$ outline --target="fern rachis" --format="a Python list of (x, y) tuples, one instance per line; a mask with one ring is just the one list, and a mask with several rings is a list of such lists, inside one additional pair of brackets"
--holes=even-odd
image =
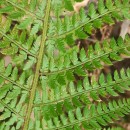
[[(127, 90), (129, 90), (130, 82), (130, 69), (122, 69), (120, 72), (116, 71), (112, 74), (100, 74), (98, 80), (95, 79), (94, 75), (90, 78), (88, 75), (88, 71), (92, 71), (96, 69), (102, 69), (105, 64), (112, 65), (114, 61), (121, 61), (122, 59), (121, 54), (129, 55), (130, 45), (129, 41), (130, 39), (128, 35), (123, 40), (120, 36), (117, 40), (113, 38), (104, 40), (101, 46), (100, 41), (93, 46), (89, 44), (87, 51), (83, 48), (80, 49), (75, 43), (75, 39), (85, 39), (92, 34), (92, 30), (101, 28), (103, 24), (114, 24), (116, 20), (121, 21), (124, 19), (129, 19), (130, 0), (125, 0), (121, 1), (117, 0), (99, 0), (97, 6), (90, 2), (87, 12), (82, 8), (79, 12), (75, 12), (73, 6), (77, 2), (81, 2), (81, 0), (32, 0), (28, 1), (20, 0), (0, 0), (0, 51), (1, 55), (0, 60), (0, 130), (70, 130), (93, 129), (99, 130), (116, 120), (117, 120), (130, 112), (130, 99), (122, 99), (105, 102), (101, 97), (107, 99), (108, 96), (116, 97)], [(5, 66), (4, 56), (7, 55), (11, 56), (11, 63)], [(64, 10), (69, 11), (71, 15), (63, 14)]]

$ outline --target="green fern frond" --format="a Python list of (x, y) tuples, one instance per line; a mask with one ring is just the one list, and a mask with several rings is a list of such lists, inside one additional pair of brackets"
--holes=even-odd
[[(42, 78), (42, 83), (43, 87), (42, 88), (45, 93), (43, 93), (41, 101), (40, 102), (40, 95), (38, 101), (36, 101), (36, 104), (33, 105), (36, 107), (41, 107), (41, 110), (44, 116), (43, 116), (47, 122), (50, 121), (54, 122), (53, 121), (53, 119), (57, 118), (57, 119), (61, 118), (62, 115), (66, 115), (67, 112), (68, 118), (70, 118), (69, 115), (70, 112), (74, 112), (79, 109), (81, 110), (82, 109), (87, 105), (88, 108), (91, 104), (92, 106), (92, 99), (93, 101), (97, 101), (101, 100), (99, 96), (106, 97), (109, 95), (114, 96), (118, 96), (119, 93), (122, 93), (126, 91), (124, 90), (129, 90), (129, 84), (130, 86), (129, 80), (130, 72), (129, 68), (126, 72), (123, 70), (122, 69), (119, 75), (117, 71), (115, 71), (114, 76), (114, 80), (113, 80), (111, 75), (105, 76), (102, 73), (101, 75), (98, 82), (93, 82), (89, 83), (88, 78), (89, 77), (85, 77), (83, 80), (83, 85), (81, 81), (78, 81), (77, 85), (75, 86), (73, 82), (70, 82), (70, 83), (66, 89), (64, 85), (63, 87), (59, 85), (53, 90), (51, 90), (48, 86), (50, 86), (46, 84), (46, 88), (44, 87), (46, 82), (46, 79)], [(72, 120), (70, 119), (65, 119), (68, 120)], [(42, 101), (44, 103), (40, 103)], [(38, 105), (37, 102), (39, 102), (39, 103)], [(59, 119), (58, 122), (60, 121)], [(46, 89), (46, 93), (45, 91)]]
[[(95, 23), (98, 18), (101, 24), (106, 22), (107, 23), (111, 24), (115, 21), (113, 21), (115, 18), (121, 20), (124, 16), (124, 11), (121, 10), (124, 8), (129, 8), (129, 7), (124, 1), (124, 4), (120, 3), (115, 0), (113, 4), (109, 5), (108, 4), (111, 0), (107, 3), (106, 2), (106, 6), (102, 1), (102, 0), (99, 0), (99, 2), (98, 8), (96, 11), (93, 3), (89, 7), (89, 12), (87, 18), (84, 10), (81, 10), (80, 15), (78, 14), (73, 14), (72, 17), (67, 16), (65, 16), (65, 18), (67, 17), (68, 21), (69, 20), (66, 24), (66, 21), (61, 22), (63, 21), (59, 19), (57, 20), (59, 21), (52, 21), (54, 22), (50, 29), (54, 28), (53, 25), (55, 25), (55, 32), (53, 29), (52, 31), (58, 34), (50, 33), (53, 37), (49, 37), (52, 39), (59, 38), (63, 38), (67, 36), (68, 35), (75, 33), (75, 31), (79, 31), (80, 30), (83, 34), (85, 26), (88, 26), (88, 23), (92, 23), (92, 25), (95, 24)], [(70, 30), (66, 30), (64, 27), (69, 26), (72, 25), (69, 29)], [(116, 15), (114, 15), (115, 13), (116, 11)], [(101, 4), (100, 4), (101, 2), (103, 3)], [(76, 35), (78, 35), (77, 32)], [(74, 23), (72, 22), (75, 21)], [(63, 22), (63, 26), (62, 24)], [(119, 12), (121, 13), (118, 13)]]
[[(98, 129), (102, 127), (100, 126), (105, 126), (109, 123), (112, 123), (114, 119), (115, 120), (116, 120), (120, 117), (123, 117), (125, 113), (126, 114), (129, 113), (130, 110), (129, 105), (129, 100), (128, 100), (122, 99), (124, 100), (112, 101), (107, 104), (101, 103), (99, 103), (96, 105), (93, 104), (88, 107), (89, 106), (84, 106), (82, 109), (78, 107), (75, 111), (70, 110), (67, 114), (61, 113), (60, 113), (59, 117), (57, 114), (59, 114), (55, 112), (51, 109), (55, 107), (53, 106), (49, 107), (49, 110), (48, 108), (44, 109), (41, 109), (41, 113), (45, 112), (46, 114), (46, 116), (44, 116), (45, 120), (43, 120), (43, 123), (47, 125), (48, 128), (44, 128), (42, 129), (49, 130), (59, 129), (63, 130), (74, 129), (80, 130), (80, 128), (91, 129)], [(59, 105), (59, 110), (62, 109), (60, 107)], [(61, 111), (57, 111), (59, 112), (62, 112)], [(48, 115), (47, 113), (48, 111)], [(46, 123), (45, 121), (46, 119)]]
[[(130, 99), (115, 100), (111, 101), (107, 98), (109, 96), (116, 97), (127, 90), (130, 91), (130, 69), (124, 70), (123, 68), (120, 72), (116, 71), (112, 74), (101, 74), (96, 81), (94, 75), (91, 77), (88, 76), (88, 71), (92, 71), (96, 69), (102, 69), (104, 65), (111, 65), (116, 61), (120, 61), (123, 59), (121, 55), (129, 56), (130, 53), (129, 34), (123, 40), (120, 36), (117, 40), (113, 38), (104, 40), (101, 44), (99, 40), (93, 46), (89, 44), (87, 49), (82, 48), (80, 49), (75, 43), (75, 39), (87, 39), (93, 32), (93, 30), (100, 29), (105, 24), (113, 25), (117, 21), (122, 21), (125, 19), (130, 19), (129, 11), (130, 9), (130, 0), (99, 0), (97, 5), (90, 3), (87, 10), (81, 8), (78, 14), (75, 12), (73, 7), (76, 2), (80, 2), (83, 0), (1, 0), (0, 3), (0, 130), (75, 130), (88, 129), (92, 130), (101, 129), (123, 116), (130, 113)], [(5, 63), (6, 55), (10, 57), (9, 65)], [(104, 102), (103, 98), (108, 100), (108, 102)]]
[[(46, 83), (46, 90), (47, 88), (49, 92), (46, 92), (46, 94), (43, 94), (43, 100), (40, 100), (44, 103), (37, 106), (44, 105), (42, 106), (48, 105), (53, 103), (56, 104), (60, 103), (64, 104), (65, 103), (63, 102), (67, 100), (73, 102), (71, 103), (74, 104), (76, 103), (74, 102), (77, 98), (81, 100), (79, 104), (86, 103), (91, 103), (92, 98), (94, 101), (99, 100), (99, 95), (103, 97), (106, 97), (108, 94), (112, 96), (118, 96), (118, 93), (122, 93), (126, 90), (129, 90), (129, 80), (130, 70), (129, 68), (126, 72), (122, 69), (119, 75), (117, 71), (115, 71), (114, 75), (114, 79), (113, 81), (112, 75), (108, 74), (106, 77), (105, 75), (101, 74), (99, 78), (99, 81), (89, 81), (89, 79), (87, 76), (83, 79), (78, 81), (76, 84), (76, 86), (73, 81), (69, 82), (69, 83), (66, 88), (65, 88), (64, 84), (63, 86), (57, 84), (57, 87), (56, 87), (51, 90), (50, 84), (48, 83), (46, 78), (44, 77), (42, 77), (41, 85), (42, 83), (42, 89), (44, 89), (44, 83)], [(77, 100), (76, 104), (78, 101), (78, 100)], [(52, 100), (51, 98), (52, 96)]]
[[(42, 10), (40, 5), (39, 5), (39, 9), (38, 10), (36, 9), (37, 7), (37, 3), (38, 5), (39, 3), (34, 0), (32, 0), (29, 2), (25, 1), (27, 2), (20, 2), (17, 0), (15, 1), (17, 2), (9, 1), (11, 0), (7, 0), (3, 1), (4, 4), (5, 5), (1, 12), (3, 13), (11, 11), (14, 11), (14, 13), (17, 13), (17, 17), (18, 16), (18, 12), (15, 12), (15, 10), (13, 9), (17, 9), (19, 12), (20, 10), (24, 12), (21, 13), (25, 12), (24, 13), (28, 14), (33, 17), (35, 17), (42, 20), (40, 16), (39, 16), (35, 13), (33, 13), (40, 10)], [(12, 14), (12, 15), (16, 16), (13, 14)]]
[[(21, 72), (21, 74), (19, 74), (18, 69), (17, 67), (13, 67), (12, 64), (10, 64), (5, 68), (4, 62), (2, 59), (0, 62), (0, 66), (3, 68), (0, 70), (1, 83), (4, 83), (2, 82), (7, 81), (13, 84), (14, 85), (15, 85), (20, 88), (25, 90), (29, 90), (29, 89), (31, 86), (33, 78), (33, 75), (28, 76), (26, 73), (28, 72)], [(25, 85), (26, 83), (27, 81), (29, 85)], [(24, 85), (26, 86), (23, 86)]]
[[(78, 69), (79, 68), (84, 70), (85, 69), (91, 70), (95, 68), (101, 68), (102, 66), (102, 62), (109, 65), (112, 64), (111, 60), (120, 61), (121, 59), (120, 54), (126, 53), (124, 54), (129, 55), (127, 48), (129, 48), (129, 37), (127, 37), (125, 43), (122, 38), (119, 38), (117, 41), (117, 43), (113, 38), (109, 43), (105, 41), (103, 43), (103, 47), (100, 46), (99, 43), (96, 43), (95, 47), (94, 45), (94, 49), (92, 46), (89, 46), (87, 53), (86, 55), (85, 52), (86, 54), (85, 50), (81, 49), (81, 50), (77, 52), (75, 48), (75, 50), (73, 49), (68, 53), (64, 53), (64, 55), (59, 56), (59, 59), (52, 59), (52, 57), (49, 57), (49, 58), (45, 55), (44, 59), (43, 57), (43, 62), (44, 60), (47, 62), (43, 63), (43, 66), (41, 70), (43, 73), (43, 75), (49, 75), (54, 74), (65, 73), (70, 70), (70, 71), (73, 70), (73, 71)], [(44, 71), (48, 71), (49, 72), (44, 72)], [(79, 57), (77, 56), (80, 55)], [(50, 64), (49, 62), (50, 60)], [(62, 64), (63, 63), (65, 64)]]

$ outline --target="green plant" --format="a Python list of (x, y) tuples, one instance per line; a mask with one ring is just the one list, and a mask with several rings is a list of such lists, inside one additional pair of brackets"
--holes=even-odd
[[(113, 61), (122, 61), (121, 54), (129, 55), (130, 45), (129, 41), (130, 39), (127, 35), (125, 39), (119, 38), (116, 41), (114, 38), (105, 40), (102, 45), (97, 42), (94, 47), (90, 44), (86, 52), (84, 48), (80, 49), (75, 44), (75, 39), (86, 39), (92, 32), (92, 30), (99, 28), (104, 24), (113, 24), (117, 21), (121, 21), (124, 19), (130, 19), (130, 0), (124, 0), (121, 1), (117, 0), (106, 0), (106, 2), (99, 0), (97, 8), (93, 3), (90, 3), (87, 16), (84, 9), (81, 9), (79, 13), (75, 13), (73, 10), (73, 3), (80, 0), (24, 0), (0, 0), (0, 51), (1, 55), (0, 62), (0, 130), (69, 130), (94, 129), (99, 129), (113, 122), (113, 120), (117, 120), (130, 112), (130, 99), (122, 99), (105, 102), (101, 101), (100, 97), (108, 98), (106, 96), (118, 96), (119, 93), (123, 93), (127, 90), (129, 90), (130, 80), (130, 69), (124, 70), (122, 69), (119, 74), (116, 70), (113, 77), (111, 74), (106, 75), (101, 74), (97, 82), (93, 75), (91, 81), (86, 70), (92, 71), (95, 69), (99, 69), (103, 68), (103, 64), (112, 65)], [(4, 55), (9, 55), (11, 58), (11, 62), (6, 66), (4, 62)], [(65, 15), (64, 10), (68, 12)]]
[(119, 127), (112, 127), (114, 128), (102, 129), (105, 130), (125, 130)]

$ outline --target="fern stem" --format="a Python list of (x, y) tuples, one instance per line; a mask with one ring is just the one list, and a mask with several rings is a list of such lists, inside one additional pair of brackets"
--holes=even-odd
[(95, 88), (93, 86), (93, 88), (89, 90), (85, 90), (81, 92), (78, 92), (72, 95), (67, 96), (69, 97), (62, 98), (58, 100), (55, 100), (50, 102), (44, 103), (34, 104), (34, 107), (44, 106), (52, 104), (56, 104), (57, 103), (65, 100), (71, 98), (82, 95), (83, 94), (88, 93), (92, 91), (97, 91), (97, 90), (106, 88), (110, 86), (111, 86), (112, 89), (116, 84), (120, 84), (120, 83), (129, 81), (130, 79), (130, 77), (127, 78), (122, 80), (121, 78), (120, 81), (113, 81), (112, 83), (104, 85), (103, 86), (99, 85), (99, 86)]
[(40, 20), (44, 20), (42, 18), (30, 11), (26, 9), (25, 9), (17, 4), (16, 4), (13, 2), (9, 0), (5, 0), (6, 2), (21, 10), (29, 14), (34, 17), (38, 18)]
[(10, 37), (5, 34), (1, 29), (0, 32), (4, 37), (5, 37), (15, 44), (17, 46), (28, 54), (34, 57), (36, 57), (36, 56), (23, 47), (22, 48), (22, 44), (21, 46), (20, 43), (16, 41), (15, 41)]
[(1, 100), (0, 99), (0, 104), (1, 104), (9, 110), (16, 115), (21, 118), (22, 118), (24, 117), (15, 111), (5, 103)]
[(32, 111), (34, 98), (35, 96), (36, 86), (37, 88), (39, 78), (39, 74), (40, 70), (43, 57), (44, 53), (44, 49), (45, 43), (47, 39), (47, 34), (49, 19), (51, 4), (51, 0), (47, 0), (46, 4), (47, 3), (46, 7), (45, 11), (46, 10), (45, 14), (45, 18), (43, 19), (45, 19), (43, 27), (42, 39), (41, 42), (40, 49), (38, 57), (37, 66), (36, 64), (36, 69), (34, 77), (34, 79), (30, 95), (30, 98), (28, 107), (27, 114), (25, 118), (24, 127), (23, 125), (23, 130), (28, 130), (28, 128), (30, 117)]
[[(80, 124), (82, 122), (89, 121), (93, 119), (101, 116), (106, 115), (110, 113), (112, 113), (124, 108), (125, 107), (129, 107), (130, 103), (129, 105), (129, 103), (125, 104), (124, 103), (121, 107), (119, 106), (118, 105), (115, 109), (105, 112), (104, 112), (100, 114), (101, 113), (94, 115), (96, 116), (90, 116), (88, 119), (84, 117), (82, 120), (78, 120), (73, 122), (74, 123), (69, 123), (69, 124), (57, 127), (53, 128), (45, 129), (43, 130), (59, 130), (67, 127), (77, 125), (75, 124)], [(130, 109), (130, 108), (129, 108), (129, 109)]]
[(8, 77), (3, 76), (5, 75), (0, 74), (0, 78), (1, 77), (15, 85), (20, 88), (25, 90), (30, 91), (28, 88), (24, 87), (12, 80)]
[(107, 55), (108, 55), (113, 52), (113, 53), (123, 49), (125, 49), (129, 47), (130, 47), (130, 45), (125, 46), (125, 45), (122, 47), (114, 50), (108, 51), (108, 52), (93, 58), (88, 60), (88, 59), (85, 61), (78, 64), (74, 65), (71, 67), (67, 68), (57, 71), (47, 72), (43, 72), (42, 75), (52, 75), (65, 72), (66, 71), (71, 70), (82, 65), (87, 64), (85, 63), (90, 63), (95, 60), (98, 59), (99, 59), (104, 56)]

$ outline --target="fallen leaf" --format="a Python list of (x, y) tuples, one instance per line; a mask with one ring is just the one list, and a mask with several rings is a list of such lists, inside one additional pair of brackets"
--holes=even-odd
[(82, 7), (84, 7), (88, 4), (89, 0), (83, 0), (85, 1), (75, 3), (73, 7), (75, 12), (77, 12), (78, 13)]
[(130, 33), (130, 20), (126, 20), (122, 23), (121, 28), (120, 36), (124, 39), (126, 34), (129, 33)]

